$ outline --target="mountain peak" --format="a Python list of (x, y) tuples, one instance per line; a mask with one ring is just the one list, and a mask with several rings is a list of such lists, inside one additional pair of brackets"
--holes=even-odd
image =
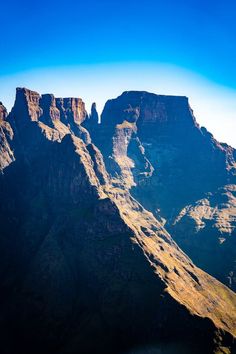
[(93, 123), (98, 123), (99, 121), (99, 116), (97, 111), (96, 104), (94, 101), (91, 106), (91, 112), (90, 117)]
[(16, 91), (16, 96), (14, 105), (12, 111), (13, 116), (19, 115), (20, 116), (26, 121), (38, 121), (38, 119), (42, 112), (40, 108), (39, 107), (39, 102), (41, 97), (40, 94), (35, 91), (30, 90), (24, 87), (22, 88), (17, 86)]
[(15, 103), (20, 103), (27, 102), (37, 104), (39, 103), (40, 96), (41, 97), (39, 93), (37, 92), (24, 87), (17, 87), (16, 90), (16, 94)]
[[(189, 104), (188, 98), (185, 96), (177, 96), (159, 95), (143, 91), (125, 91), (115, 99), (109, 100), (106, 104), (102, 114), (102, 124), (120, 124), (125, 120), (131, 123), (137, 122), (141, 126), (148, 126), (153, 125), (162, 127), (166, 125), (179, 125), (196, 126), (196, 122)], [(111, 111), (116, 113), (112, 115), (114, 120), (112, 123), (108, 117)]]

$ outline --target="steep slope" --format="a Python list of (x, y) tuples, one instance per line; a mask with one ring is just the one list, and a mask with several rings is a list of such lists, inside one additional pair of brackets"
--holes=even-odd
[[(227, 145), (218, 143), (205, 128), (200, 128), (196, 122), (186, 97), (164, 96), (135, 91), (124, 93), (116, 99), (110, 100), (106, 103), (96, 134), (91, 131), (92, 138), (103, 154), (107, 168), (116, 184), (130, 189), (133, 196), (145, 207), (150, 210), (169, 231), (179, 244), (199, 266), (203, 268), (234, 289), (236, 285), (235, 278), (236, 241), (234, 224), (235, 218), (235, 200), (233, 196), (236, 180), (236, 151)], [(204, 214), (203, 209), (194, 206), (201, 204), (201, 200), (207, 200), (208, 205), (213, 203), (213, 208), (221, 209), (219, 213), (212, 211), (210, 219)], [(196, 227), (199, 218), (208, 219), (202, 227)], [(223, 222), (225, 227), (213, 227)], [(196, 211), (191, 213), (184, 212), (192, 208)]]
[[(106, 171), (100, 151), (89, 141), (89, 134), (81, 128), (88, 140), (84, 141), (62, 122), (62, 115), (58, 108), (57, 111), (49, 96), (50, 110), (40, 103), (40, 95), (28, 90), (18, 90), (16, 103), (8, 119), (11, 122), (14, 132), (14, 143), (16, 160), (3, 170), (4, 172), (0, 177), (0, 204), (1, 238), (0, 238), (1, 267), (1, 353), (123, 353), (127, 351), (145, 350), (141, 348), (150, 346), (163, 353), (212, 353), (234, 352), (232, 337), (236, 336), (236, 295), (219, 282), (193, 265), (191, 261), (178, 247), (161, 225), (150, 212), (146, 211), (121, 184), (115, 186)], [(59, 99), (65, 109), (65, 100)], [(58, 120), (58, 111), (60, 112), (60, 122), (53, 123)]]
[(10, 146), (10, 143), (13, 137), (13, 133), (12, 129), (10, 125), (6, 120), (7, 116), (7, 111), (5, 107), (3, 106), (1, 102), (0, 103), (0, 171), (1, 171), (11, 163), (14, 159), (14, 155), (12, 150)]
[(236, 198), (236, 184), (229, 184), (217, 189), (215, 192), (207, 193), (205, 197), (183, 208), (177, 216), (169, 228), (180, 246), (188, 253), (195, 262), (212, 274), (225, 283), (235, 291), (236, 289)]

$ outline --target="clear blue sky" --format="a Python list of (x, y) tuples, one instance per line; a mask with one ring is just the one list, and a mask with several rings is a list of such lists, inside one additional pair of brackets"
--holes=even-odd
[[(170, 65), (185, 70), (205, 79), (215, 85), (224, 87), (224, 92), (231, 89), (232, 97), (236, 87), (236, 1), (188, 0), (155, 0), (137, 1), (131, 0), (109, 1), (105, 0), (29, 1), (3, 0), (0, 7), (1, 13), (0, 31), (1, 37), (0, 74), (0, 99), (8, 101), (6, 83), (11, 78), (9, 86), (14, 85), (14, 78), (27, 72), (37, 72), (41, 70), (56, 71), (60, 76), (60, 68), (78, 68), (93, 67), (102, 68), (102, 75), (94, 76), (94, 80), (101, 80), (101, 76), (112, 75), (112, 70), (106, 72), (106, 66), (110, 68), (117, 63), (124, 68), (123, 72), (129, 75), (129, 68), (134, 62), (139, 72), (139, 64), (145, 74), (145, 62), (154, 65)], [(37, 82), (35, 76), (33, 81), (28, 80), (29, 84)], [(55, 88), (47, 84), (44, 89)], [(69, 87), (71, 82), (67, 81), (65, 85)], [(83, 96), (83, 92), (73, 94)], [(136, 87), (127, 87), (126, 89), (136, 89)], [(22, 78), (22, 85), (26, 82)], [(111, 89), (107, 87), (108, 94)]]

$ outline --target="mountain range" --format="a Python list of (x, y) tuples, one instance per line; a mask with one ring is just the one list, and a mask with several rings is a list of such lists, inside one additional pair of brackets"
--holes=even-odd
[(207, 129), (198, 125), (187, 97), (158, 95), (146, 92), (128, 91), (115, 99), (108, 100), (99, 118), (94, 102), (88, 114), (81, 98), (56, 98), (51, 94), (40, 94), (25, 88), (17, 88), (14, 106), (9, 114), (0, 102), (0, 212), (1, 230), (0, 241), (1, 277), (0, 346), (2, 354), (48, 354), (102, 353), (211, 354), (234, 354), (236, 350), (236, 150), (226, 144), (218, 142)]

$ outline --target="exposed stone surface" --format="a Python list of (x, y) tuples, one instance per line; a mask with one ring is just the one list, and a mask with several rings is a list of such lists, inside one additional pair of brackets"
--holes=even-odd
[(10, 145), (11, 145), (11, 141), (13, 138), (13, 133), (12, 129), (10, 125), (6, 120), (7, 116), (7, 111), (5, 107), (3, 105), (1, 101), (0, 104), (0, 172), (6, 167), (13, 161), (14, 161), (14, 155)]
[(87, 113), (85, 109), (85, 105), (81, 98), (57, 98), (56, 101), (57, 106), (60, 110), (62, 118), (62, 121), (69, 124), (74, 123), (80, 124), (86, 119), (87, 115)]
[[(116, 99), (110, 100), (106, 103), (101, 119), (101, 124), (96, 134), (92, 134), (92, 138), (103, 154), (107, 168), (115, 183), (121, 186), (126, 186), (137, 199), (159, 219), (182, 247), (198, 265), (234, 289), (236, 285), (235, 279), (236, 241), (234, 224), (235, 216), (235, 202), (231, 195), (222, 210), (222, 198), (227, 200), (227, 195), (220, 192), (230, 185), (234, 186), (236, 182), (236, 151), (228, 145), (217, 142), (211, 134), (204, 128), (200, 128), (196, 122), (186, 97), (164, 96), (135, 91), (124, 93)], [(208, 205), (212, 203), (209, 198), (214, 199), (214, 208), (221, 209), (220, 215), (204, 207), (195, 207), (199, 200), (207, 200)], [(195, 228), (194, 224), (205, 219), (210, 219), (204, 224), (206, 227)], [(212, 230), (212, 223), (225, 225)], [(183, 212), (187, 209), (194, 208), (195, 212)], [(226, 238), (226, 243), (218, 242), (221, 238)], [(214, 216), (209, 218), (209, 213)], [(184, 217), (178, 217), (184, 213)]]
[(230, 287), (235, 291), (236, 287), (236, 196), (236, 184), (231, 185), (226, 185), (215, 192), (206, 194), (204, 199), (198, 200), (194, 203), (187, 206), (181, 210), (179, 214), (173, 222), (170, 227), (172, 234), (180, 245), (191, 257), (198, 264)]
[[(33, 125), (29, 122), (35, 122), (35, 126), (39, 126), (44, 135), (48, 140), (59, 141), (67, 134), (71, 133), (87, 141), (89, 140), (89, 135), (85, 129), (79, 125), (83, 122), (87, 115), (83, 101), (79, 98), (56, 98), (51, 94), (45, 94), (41, 96), (36, 92), (23, 88), (17, 88), (15, 104), (9, 116), (9, 121), (18, 133), (20, 139), (21, 132), (25, 135), (26, 130), (31, 130)], [(27, 136), (30, 136), (29, 131)]]
[[(193, 126), (201, 133), (191, 113), (187, 112), (187, 98), (172, 99), (160, 96), (155, 103), (145, 92), (142, 105), (136, 105), (144, 94), (125, 93), (122, 101), (131, 95), (132, 101), (124, 110), (115, 102), (106, 104), (104, 126), (95, 121), (97, 133), (92, 129), (92, 141), (97, 141), (105, 158), (107, 172), (101, 152), (91, 141), (89, 134), (85, 128), (88, 118), (82, 101), (74, 99), (55, 99), (53, 95), (41, 95), (25, 89), (18, 89), (16, 102), (8, 119), (14, 131), (13, 143), (16, 160), (6, 168), (0, 179), (0, 210), (1, 232), (0, 242), (1, 276), (1, 315), (0, 320), (1, 352), (6, 353), (110, 353), (133, 352), (147, 346), (154, 346), (155, 350), (167, 354), (171, 349), (177, 354), (190, 353), (220, 353), (234, 351), (232, 337), (236, 337), (236, 296), (234, 292), (206, 273), (195, 266), (176, 244), (163, 226), (161, 216), (159, 221), (130, 195), (129, 189), (139, 197), (145, 190), (138, 187), (141, 181), (155, 178), (156, 164), (155, 158), (139, 133), (138, 118), (143, 127), (152, 124), (163, 124), (163, 134), (166, 134), (169, 114), (172, 127), (178, 121), (188, 130), (185, 125)], [(233, 152), (222, 146), (228, 154), (227, 161), (230, 176), (233, 170)], [(185, 214), (190, 213), (191, 207), (186, 207), (175, 220), (175, 224), (180, 223)], [(207, 215), (211, 218), (214, 206), (211, 199)], [(232, 201), (234, 197), (234, 188), (232, 184), (228, 189)], [(114, 110), (115, 121), (108, 122), (109, 114)], [(165, 206), (161, 215), (167, 217), (169, 209)], [(217, 208), (218, 218), (222, 219), (221, 209)], [(228, 227), (226, 222), (220, 225), (224, 230)], [(204, 222), (199, 215), (199, 225)], [(151, 189), (146, 191), (149, 199)], [(182, 109), (187, 113), (182, 117)], [(120, 111), (126, 119), (121, 118)]]
[(82, 123), (83, 127), (85, 127), (90, 133), (90, 135), (95, 135), (98, 133), (99, 129), (99, 116), (96, 107), (96, 103), (92, 103), (91, 109), (91, 113), (88, 115), (87, 115), (85, 119)]

